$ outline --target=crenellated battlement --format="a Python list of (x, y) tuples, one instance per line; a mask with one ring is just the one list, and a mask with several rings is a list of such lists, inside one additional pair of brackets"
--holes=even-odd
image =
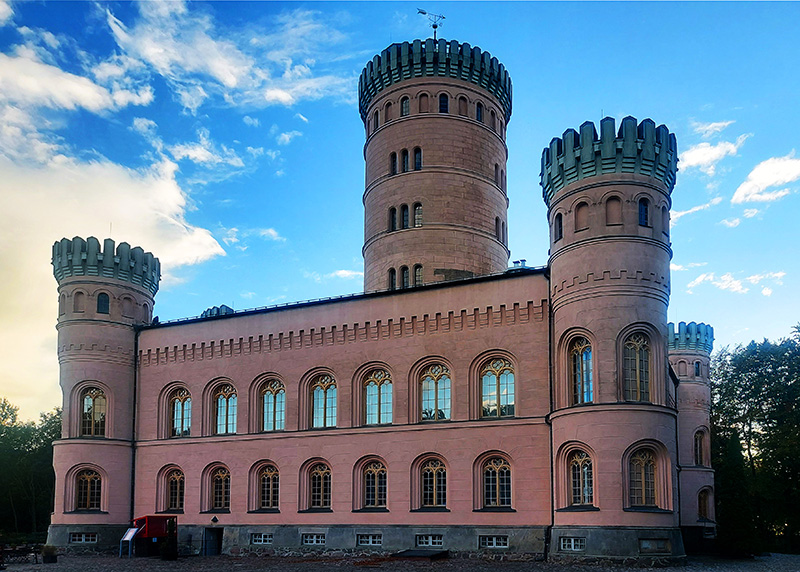
[(366, 121), (368, 106), (377, 93), (390, 86), (406, 79), (421, 77), (449, 77), (471, 82), (483, 88), (496, 97), (502, 106), (506, 122), (510, 119), (512, 108), (512, 86), (510, 77), (504, 66), (489, 53), (465, 43), (461, 44), (457, 41), (452, 41), (427, 39), (423, 41), (396, 43), (391, 45), (367, 63), (359, 79), (359, 109), (362, 120)]
[(101, 251), (98, 239), (91, 237), (85, 240), (77, 236), (71, 240), (64, 238), (54, 243), (51, 260), (55, 279), (60, 282), (64, 278), (76, 276), (96, 276), (126, 281), (144, 288), (154, 296), (158, 290), (160, 277), (160, 262), (150, 251), (145, 253), (141, 247), (131, 248), (128, 243), (122, 242), (116, 247), (113, 239), (105, 239)]
[(660, 181), (666, 185), (670, 193), (674, 187), (678, 159), (676, 139), (664, 125), (656, 126), (652, 119), (646, 119), (637, 125), (637, 120), (629, 116), (623, 119), (617, 132), (614, 118), (607, 117), (600, 121), (600, 137), (593, 123), (588, 121), (580, 125), (580, 134), (573, 129), (566, 130), (561, 138), (553, 138), (542, 154), (541, 179), (544, 201), (549, 206), (554, 195), (568, 184), (591, 177), (611, 173), (627, 173), (643, 175)]
[(698, 324), (694, 322), (686, 323), (681, 321), (678, 325), (678, 332), (675, 331), (675, 324), (671, 322), (668, 325), (668, 351), (677, 351), (686, 350), (704, 352), (710, 354), (713, 348), (714, 334), (713, 327), (702, 323)]

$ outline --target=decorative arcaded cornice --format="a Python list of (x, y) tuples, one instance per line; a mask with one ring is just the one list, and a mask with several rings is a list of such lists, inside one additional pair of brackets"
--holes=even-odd
[(145, 253), (141, 247), (131, 248), (127, 242), (120, 243), (115, 249), (115, 242), (111, 239), (105, 239), (102, 252), (98, 240), (94, 237), (90, 237), (86, 240), (76, 237), (71, 240), (64, 238), (53, 243), (52, 262), (54, 275), (57, 281), (70, 277), (79, 276), (112, 278), (128, 282), (141, 287), (148, 291), (154, 296), (158, 290), (160, 277), (160, 262), (151, 252)]
[(712, 326), (701, 323), (689, 322), (691, 323), (680, 322), (678, 325), (678, 332), (675, 331), (675, 324), (670, 322), (668, 325), (668, 347), (669, 351), (680, 351), (685, 350), (702, 352), (710, 354), (713, 348), (714, 334)]
[(612, 173), (627, 173), (643, 175), (662, 182), (670, 193), (674, 187), (677, 168), (677, 146), (675, 136), (663, 125), (656, 127), (652, 119), (646, 119), (637, 125), (637, 120), (630, 116), (623, 119), (617, 133), (614, 118), (607, 117), (601, 120), (599, 138), (594, 123), (588, 121), (582, 124), (578, 133), (573, 129), (566, 130), (562, 137), (552, 139), (550, 145), (542, 151), (541, 181), (544, 201), (549, 207), (553, 196), (568, 184), (595, 176)]
[(512, 108), (512, 85), (510, 77), (504, 66), (489, 53), (463, 42), (428, 39), (423, 41), (396, 43), (391, 45), (367, 63), (359, 79), (359, 109), (362, 119), (366, 121), (368, 106), (378, 92), (403, 80), (421, 77), (448, 77), (468, 81), (486, 90), (498, 99), (502, 107), (506, 122), (510, 119)]

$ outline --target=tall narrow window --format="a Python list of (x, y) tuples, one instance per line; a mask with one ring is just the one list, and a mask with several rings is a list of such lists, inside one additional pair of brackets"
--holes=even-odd
[(466, 97), (460, 96), (458, 102), (458, 109), (459, 115), (463, 116), (467, 116), (468, 111), (468, 103)]
[(397, 153), (393, 152), (390, 155), (390, 175), (396, 175), (398, 171)]
[(335, 427), (337, 419), (336, 384), (335, 380), (329, 375), (322, 375), (317, 377), (311, 386), (312, 405), (313, 409), (312, 414), (312, 428)]
[(557, 213), (554, 219), (554, 227), (553, 232), (554, 238), (554, 242), (560, 241), (563, 237), (563, 218), (561, 213)]
[(698, 497), (698, 519), (703, 520), (710, 520), (710, 512), (709, 508), (710, 502), (710, 494), (708, 489), (704, 489), (699, 492)]
[(284, 429), (285, 421), (285, 387), (279, 380), (272, 380), (265, 383), (261, 388), (262, 406), (262, 431), (279, 431)]
[(183, 388), (179, 388), (172, 393), (170, 399), (171, 423), (171, 437), (177, 437), (190, 436), (191, 432), (191, 419), (192, 401), (190, 392)]
[(413, 207), (414, 218), (413, 223), (414, 221), (414, 227), (421, 227), (423, 223), (422, 211), (422, 207), (421, 203), (415, 203)]
[(279, 509), (279, 471), (275, 466), (268, 464), (263, 467), (259, 472), (259, 508), (263, 510), (266, 509)]
[(572, 396), (573, 404), (591, 403), (593, 400), (592, 357), (592, 347), (588, 340), (584, 337), (578, 337), (571, 342), (569, 351), (571, 368), (572, 390)]
[(703, 431), (697, 431), (694, 436), (694, 464), (698, 466), (705, 466), (705, 436)]
[(394, 268), (390, 268), (392, 269), (389, 269), (388, 278), (388, 289), (391, 290), (395, 290), (396, 288), (396, 271)]
[(697, 362), (694, 362), (694, 376), (698, 379), (701, 375), (701, 364), (699, 361), (695, 361)]
[(496, 237), (498, 241), (502, 241), (502, 235), (501, 231), (500, 218), (496, 216), (495, 223), (495, 231)]
[(421, 491), (422, 495), (421, 502), (422, 507), (446, 507), (446, 467), (440, 460), (432, 459), (423, 464), (421, 468)]
[(606, 225), (617, 225), (622, 224), (622, 201), (617, 197), (609, 197), (606, 202)]
[(84, 390), (81, 395), (82, 409), (81, 436), (99, 437), (105, 436), (105, 431), (107, 408), (107, 400), (103, 391), (98, 388), (92, 387)]
[(662, 206), (661, 212), (662, 216), (662, 233), (665, 235), (669, 235), (669, 226), (670, 222), (669, 215), (669, 211), (666, 206)]
[(401, 269), (401, 288), (410, 288), (410, 275), (409, 270), (407, 266), (403, 266)]
[(447, 94), (440, 94), (439, 99), (439, 113), (449, 113), (449, 99)]
[(408, 205), (401, 205), (401, 229), (408, 229), (410, 222), (409, 209)]
[(482, 417), (496, 417), (513, 416), (515, 412), (515, 394), (513, 365), (506, 359), (493, 359), (485, 363), (481, 372), (482, 386)]
[(85, 312), (85, 294), (82, 292), (76, 292), (73, 297), (73, 312)]
[(510, 466), (506, 460), (498, 457), (487, 460), (483, 467), (483, 508), (498, 507), (511, 507), (511, 470)]
[(390, 232), (397, 230), (397, 210), (394, 206), (389, 209), (389, 221), (388, 228)]
[(476, 105), (476, 120), (482, 123), (483, 123), (484, 119), (483, 112), (484, 114), (484, 108), (482, 103), (478, 102)]
[(363, 471), (364, 491), (364, 495), (363, 504), (364, 508), (380, 508), (386, 506), (387, 498), (387, 471), (385, 466), (380, 461), (375, 461), (366, 465)]
[(490, 112), (490, 126), (493, 131), (496, 131), (496, 114), (493, 108)]
[(641, 198), (638, 203), (639, 215), (639, 225), (647, 227), (651, 226), (650, 218), (649, 205), (649, 200), (645, 198)]
[(184, 481), (185, 483), (184, 473), (179, 469), (172, 469), (167, 475), (167, 510), (172, 511), (176, 511), (183, 510), (184, 506)]
[(214, 392), (215, 412), (216, 417), (215, 428), (215, 434), (231, 434), (236, 433), (237, 415), (237, 396), (235, 388), (229, 384), (223, 384)]
[(423, 93), (419, 95), (419, 113), (425, 113), (429, 112), (429, 99), (428, 95)]
[(501, 169), (500, 184), (501, 189), (505, 191), (506, 189), (506, 177), (504, 169)]
[(378, 130), (379, 124), (379, 113), (377, 110), (374, 112), (373, 123), (373, 133)]
[(655, 457), (652, 451), (648, 449), (644, 449), (637, 452), (631, 457), (629, 469), (630, 471), (630, 506), (656, 506), (655, 489)]
[(587, 229), (589, 226), (589, 207), (587, 203), (583, 202), (576, 206), (575, 213), (575, 230), (578, 231)]
[(583, 451), (575, 451), (570, 455), (569, 460), (571, 499), (571, 505), (593, 505), (593, 471), (591, 459), (587, 453)]
[(211, 506), (212, 510), (229, 510), (230, 506), (230, 473), (226, 467), (219, 467), (213, 471), (211, 478)]
[(630, 401), (650, 401), (650, 352), (648, 339), (642, 334), (637, 333), (630, 336), (625, 342), (623, 359), (625, 400)]
[(421, 148), (417, 147), (414, 150), (414, 170), (422, 170), (422, 153)]
[(93, 470), (83, 470), (76, 475), (76, 501), (75, 510), (82, 511), (101, 510), (101, 494), (102, 480), (100, 474)]
[(423, 285), (423, 269), (422, 265), (414, 265), (414, 286), (419, 286)]
[(109, 314), (110, 306), (110, 302), (109, 295), (105, 293), (100, 293), (97, 297), (97, 314)]
[(449, 369), (442, 365), (434, 364), (425, 369), (421, 375), (421, 420), (450, 420), (451, 383)]
[(410, 111), (410, 101), (408, 97), (402, 97), (400, 104), (400, 113), (401, 117), (409, 116)]
[(331, 472), (329, 467), (325, 463), (320, 463), (312, 467), (309, 473), (310, 495), (309, 509), (329, 509), (331, 506)]
[(384, 424), (392, 423), (392, 381), (388, 372), (381, 369), (376, 369), (371, 371), (364, 381), (365, 422), (367, 425)]
[(409, 153), (407, 149), (403, 149), (401, 153), (401, 169), (404, 173), (409, 171)]
[(499, 164), (495, 163), (494, 170), (494, 181), (497, 186), (500, 186)]
[(387, 102), (385, 108), (384, 119), (384, 123), (388, 123), (392, 118), (392, 104), (391, 102)]

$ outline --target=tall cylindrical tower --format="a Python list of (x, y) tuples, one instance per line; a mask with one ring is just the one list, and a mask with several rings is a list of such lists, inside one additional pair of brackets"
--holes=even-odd
[(359, 107), (367, 137), (364, 151), (366, 163), (365, 212), (365, 290), (371, 291), (467, 277), (506, 270), (508, 260), (506, 174), (507, 149), (505, 143), (506, 126), (511, 114), (511, 80), (503, 65), (489, 54), (465, 43), (429, 40), (393, 44), (365, 66), (359, 81)]
[(552, 140), (543, 153), (541, 178), (551, 231), (550, 266), (552, 317), (553, 402), (552, 427), (555, 476), (553, 552), (582, 551), (584, 555), (683, 555), (677, 516), (677, 460), (675, 387), (668, 374), (666, 347), (670, 259), (669, 212), (677, 165), (676, 139), (664, 126), (626, 116), (617, 132), (613, 118), (602, 119), (599, 136), (591, 121)]
[(59, 284), (58, 353), (63, 403), (62, 439), (54, 443), (54, 467), (56, 474), (55, 504), (48, 543), (65, 546), (70, 540), (70, 534), (96, 534), (97, 545), (113, 545), (119, 541), (119, 530), (125, 528), (130, 518), (134, 402), (136, 327), (151, 323), (153, 305), (160, 278), (160, 262), (151, 254), (122, 242), (115, 248), (114, 240), (106, 239), (101, 250), (99, 241), (92, 236), (86, 240), (76, 237), (71, 240), (65, 238), (53, 244), (52, 261), (54, 275)]
[(710, 418), (711, 398), (709, 368), (714, 338), (713, 328), (705, 324), (679, 322), (677, 329), (673, 323), (668, 324), (668, 341), (669, 361), (680, 382), (678, 388), (679, 432), (679, 445), (681, 520), (687, 551), (703, 550), (705, 542), (716, 536), (714, 505), (714, 472), (711, 466), (710, 449)]

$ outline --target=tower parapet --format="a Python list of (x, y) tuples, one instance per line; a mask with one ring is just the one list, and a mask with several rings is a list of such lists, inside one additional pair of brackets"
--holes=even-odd
[(151, 252), (146, 252), (140, 247), (131, 248), (127, 242), (122, 242), (115, 248), (114, 239), (104, 239), (102, 252), (97, 238), (91, 236), (86, 240), (75, 236), (72, 240), (64, 238), (54, 243), (52, 251), (52, 261), (54, 276), (60, 283), (65, 277), (94, 276), (121, 280), (142, 287), (154, 296), (158, 290), (160, 277), (160, 262)]
[(484, 89), (496, 97), (503, 110), (506, 122), (510, 119), (512, 108), (512, 86), (510, 77), (504, 66), (491, 54), (469, 44), (452, 41), (428, 39), (392, 44), (366, 64), (359, 80), (359, 109), (362, 120), (366, 121), (370, 103), (377, 93), (403, 80), (422, 77), (448, 77), (470, 82)]
[(714, 335), (714, 331), (712, 326), (703, 323), (689, 322), (691, 323), (679, 322), (677, 332), (674, 323), (670, 322), (668, 325), (668, 348), (670, 352), (678, 352), (693, 351), (710, 354), (713, 348)]
[(637, 125), (637, 120), (629, 115), (621, 121), (619, 131), (615, 130), (615, 118), (607, 117), (600, 121), (600, 137), (593, 122), (587, 121), (580, 126), (580, 134), (573, 129), (566, 130), (561, 138), (553, 138), (542, 154), (541, 184), (545, 203), (549, 206), (554, 195), (567, 185), (587, 178), (610, 173), (633, 173), (656, 179), (665, 185), (670, 193), (674, 187), (677, 168), (677, 146), (675, 136), (663, 125), (656, 127), (652, 119), (646, 119)]

